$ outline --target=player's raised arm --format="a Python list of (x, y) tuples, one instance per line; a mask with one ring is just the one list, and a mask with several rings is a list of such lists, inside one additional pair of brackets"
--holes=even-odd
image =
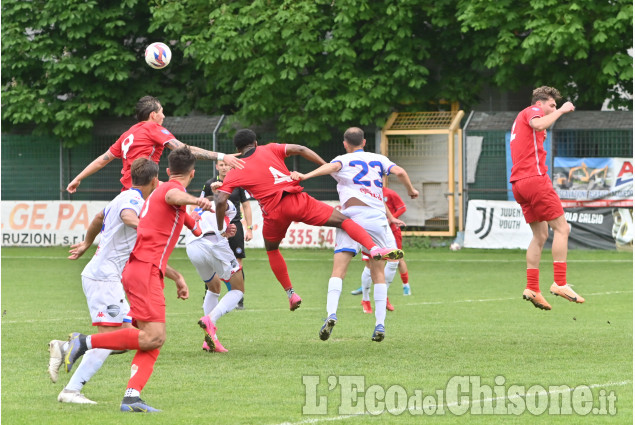
[(207, 150), (194, 146), (186, 145), (177, 139), (173, 139), (165, 143), (166, 147), (172, 150), (177, 149), (184, 146), (188, 146), (191, 151), (197, 159), (225, 161), (229, 166), (240, 169), (244, 168), (244, 160), (237, 158), (238, 154), (226, 154)]
[(286, 154), (289, 156), (295, 155), (299, 155), (308, 160), (317, 164), (321, 165), (326, 163), (326, 161), (322, 159), (319, 155), (307, 147), (295, 144), (286, 144)]
[(337, 172), (342, 168), (342, 164), (339, 162), (334, 162), (332, 163), (327, 163), (308, 173), (304, 174), (295, 171), (290, 174), (290, 177), (294, 180), (306, 180), (314, 177), (331, 174)]
[(109, 163), (116, 158), (109, 150), (102, 155), (98, 157), (82, 170), (79, 175), (74, 178), (68, 185), (66, 189), (68, 193), (75, 193), (82, 180), (87, 177), (97, 172), (103, 168)]
[(227, 201), (229, 198), (230, 194), (222, 191), (217, 191), (214, 196), (215, 207), (217, 223), (218, 229), (222, 229), (224, 224), (225, 215), (227, 207)]

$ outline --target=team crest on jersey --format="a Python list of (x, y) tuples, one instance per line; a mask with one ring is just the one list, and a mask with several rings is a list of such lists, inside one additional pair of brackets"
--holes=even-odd
[(138, 203), (139, 202), (133, 199), (129, 201), (131, 202), (130, 203), (134, 205), (137, 205)]
[(168, 135), (172, 134), (166, 129), (162, 129), (161, 132), (167, 135)]
[(531, 109), (535, 111), (538, 111), (541, 110), (537, 107), (532, 107)]

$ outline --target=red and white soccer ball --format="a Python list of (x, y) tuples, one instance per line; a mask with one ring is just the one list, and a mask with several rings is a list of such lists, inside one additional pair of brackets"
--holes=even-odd
[(170, 62), (172, 54), (169, 48), (166, 44), (160, 42), (156, 42), (151, 44), (146, 48), (145, 53), (145, 60), (147, 64), (151, 67), (155, 69), (162, 69), (166, 67)]

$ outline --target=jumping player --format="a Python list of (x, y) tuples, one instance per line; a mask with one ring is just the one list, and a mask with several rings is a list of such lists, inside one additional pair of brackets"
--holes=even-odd
[(332, 207), (313, 198), (304, 192), (298, 181), (292, 180), (283, 159), (289, 156), (299, 155), (308, 160), (320, 165), (326, 162), (314, 152), (302, 145), (273, 143), (259, 147), (254, 131), (247, 129), (241, 129), (235, 135), (233, 141), (245, 162), (245, 169), (230, 169), (215, 198), (217, 223), (221, 227), (225, 217), (226, 201), (237, 186), (247, 190), (259, 202), (263, 215), (263, 237), (271, 268), (275, 276), (287, 293), (291, 312), (299, 307), (302, 300), (294, 291), (285, 261), (279, 250), (279, 246), (291, 222), (295, 221), (317, 226), (326, 226), (342, 228), (356, 241), (362, 244), (375, 259), (395, 258), (403, 253), (395, 247), (382, 248), (376, 245), (366, 231), (356, 223)]

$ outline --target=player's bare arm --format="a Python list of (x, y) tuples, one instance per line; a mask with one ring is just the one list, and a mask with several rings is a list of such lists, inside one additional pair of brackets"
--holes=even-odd
[(174, 281), (176, 285), (177, 289), (177, 298), (180, 299), (184, 299), (184, 300), (189, 298), (189, 290), (184, 278), (182, 275), (168, 264), (166, 267), (166, 271), (165, 275)]
[(80, 174), (73, 179), (66, 188), (67, 192), (71, 193), (75, 193), (82, 180), (87, 177), (97, 172), (103, 168), (109, 163), (116, 158), (109, 150), (102, 155), (94, 160), (80, 172)]
[(414, 187), (411, 182), (407, 173), (403, 168), (398, 166), (395, 166), (391, 168), (390, 172), (395, 175), (406, 188), (409, 196), (413, 199), (415, 199), (418, 197), (419, 193)]
[(84, 239), (82, 242), (72, 245), (69, 251), (70, 255), (67, 259), (76, 260), (82, 256), (87, 249), (91, 247), (96, 237), (101, 231), (101, 230), (105, 217), (103, 210), (101, 210), (94, 218), (89, 225)]
[(321, 165), (326, 163), (326, 161), (322, 159), (319, 155), (307, 147), (295, 144), (286, 144), (286, 153), (288, 156), (295, 155), (299, 155), (308, 160), (317, 164)]
[(125, 209), (121, 212), (120, 216), (124, 224), (132, 228), (136, 229), (138, 225), (139, 221), (139, 219), (135, 211), (130, 209)]
[(252, 228), (253, 228), (252, 213), (251, 207), (249, 201), (241, 203), (243, 210), (243, 215), (245, 218), (247, 228), (245, 232), (245, 241), (249, 241), (253, 239), (253, 235)]
[(185, 192), (178, 189), (170, 189), (165, 196), (165, 200), (167, 204), (174, 205), (196, 205), (202, 209), (206, 211), (211, 210), (211, 202), (206, 198), (201, 198), (195, 197)]
[[(533, 118), (529, 123), (531, 127), (538, 131), (543, 131), (547, 129), (552, 126), (555, 121), (563, 115), (570, 112), (574, 111), (575, 109), (574, 105), (571, 102), (567, 101), (558, 109), (551, 113), (539, 118)], [(547, 102), (553, 102), (553, 108), (555, 108), (555, 100), (551, 100)]]
[(214, 196), (215, 209), (216, 213), (217, 224), (219, 229), (223, 229), (225, 214), (227, 207), (227, 201), (229, 198), (230, 194), (225, 192), (217, 191)]
[(335, 162), (333, 163), (327, 163), (308, 173), (304, 174), (295, 171), (290, 174), (290, 177), (294, 180), (306, 180), (314, 177), (331, 174), (337, 172), (342, 168), (342, 164), (339, 162)]
[(177, 149), (184, 146), (188, 146), (191, 152), (197, 159), (208, 160), (224, 160), (229, 166), (241, 169), (244, 168), (244, 160), (237, 158), (238, 154), (226, 154), (210, 151), (194, 146), (186, 145), (177, 139), (173, 139), (165, 143), (165, 146), (171, 150)]

